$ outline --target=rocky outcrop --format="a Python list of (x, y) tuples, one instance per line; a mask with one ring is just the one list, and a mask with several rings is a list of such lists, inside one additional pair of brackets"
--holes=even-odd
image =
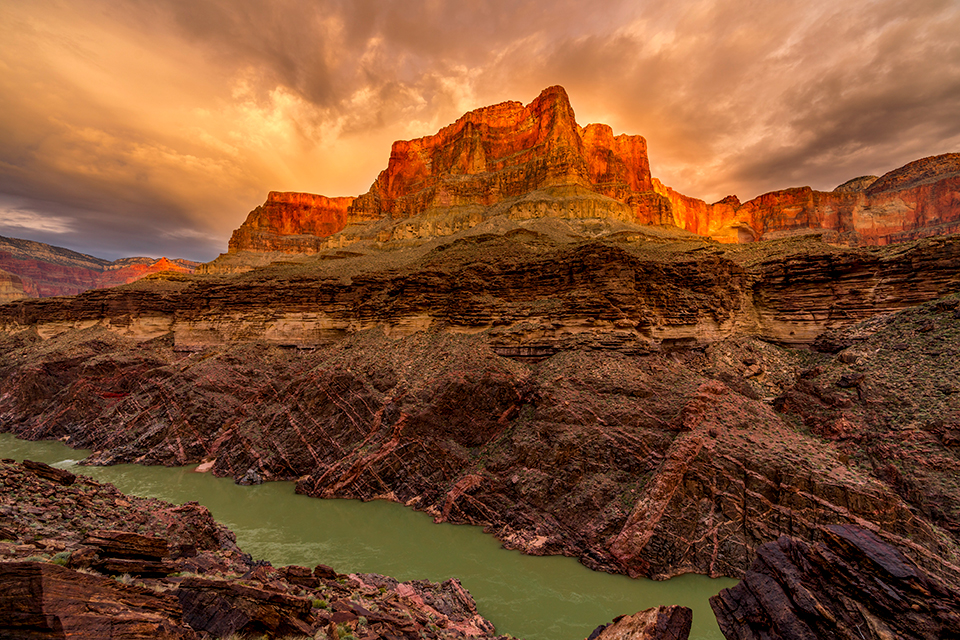
[(866, 640), (883, 640), (889, 638), (940, 640), (960, 637), (960, 592), (920, 569), (900, 552), (868, 531), (850, 526), (829, 526), (824, 528), (822, 541), (814, 545), (785, 536), (760, 548), (756, 559), (740, 584), (713, 597), (710, 601), (725, 637), (731, 640), (815, 640), (819, 638), (856, 638)]
[[(120, 494), (114, 487), (78, 475), (74, 484), (66, 486), (5, 460), (0, 465), (0, 526), (0, 628), (0, 638), (99, 640), (103, 638), (199, 638), (254, 634), (268, 638), (308, 637), (333, 640), (347, 636), (439, 640), (494, 639), (494, 626), (477, 612), (472, 596), (454, 579), (439, 584), (423, 581), (402, 582), (376, 574), (342, 575), (325, 566), (275, 568), (265, 561), (255, 562), (235, 546), (233, 533), (216, 523), (205, 508), (193, 502), (178, 507), (159, 501)], [(113, 570), (115, 563), (146, 563), (163, 561), (173, 568), (161, 573)], [(103, 527), (86, 533), (91, 524)]]
[(0, 637), (33, 640), (120, 638), (135, 640), (161, 639), (166, 640), (193, 640), (198, 637), (191, 628), (183, 624), (179, 603), (174, 596), (131, 585), (123, 585), (109, 578), (81, 573), (47, 562), (0, 562)]
[[(181, 259), (174, 260), (137, 257), (123, 259), (112, 262), (46, 244), (20, 239), (0, 237), (0, 304), (21, 298), (74, 295), (92, 289), (111, 287), (132, 282), (151, 274), (165, 272), (192, 273), (199, 264)], [(7, 271), (12, 277), (3, 277)]]
[(687, 608), (674, 605), (657, 607), (639, 612), (633, 615), (616, 617), (610, 624), (599, 627), (591, 634), (587, 640), (688, 640), (692, 622), (692, 611)]
[(756, 239), (768, 239), (815, 230), (828, 230), (835, 242), (857, 245), (882, 245), (921, 238), (960, 232), (960, 154), (947, 154), (918, 160), (886, 174), (878, 179), (866, 177), (847, 182), (831, 192), (819, 192), (806, 187), (772, 192), (745, 203), (736, 210), (735, 217), (741, 224), (747, 225)]
[(645, 138), (635, 135), (616, 134), (605, 124), (578, 125), (563, 87), (548, 87), (530, 104), (506, 102), (469, 112), (434, 135), (394, 143), (386, 166), (368, 192), (355, 198), (329, 198), (307, 194), (270, 192), (265, 204), (255, 209), (232, 237), (229, 252), (203, 268), (206, 273), (225, 273), (248, 270), (290, 254), (311, 254), (334, 248), (418, 243), (464, 231), (497, 217), (518, 220), (545, 218), (576, 220), (584, 230), (600, 219), (623, 225), (669, 225), (723, 242), (738, 243), (825, 231), (833, 242), (850, 246), (881, 245), (960, 231), (960, 153), (921, 159), (878, 178), (870, 176), (850, 180), (829, 193), (801, 187), (770, 192), (743, 203), (734, 195), (712, 204), (677, 192), (652, 177)]

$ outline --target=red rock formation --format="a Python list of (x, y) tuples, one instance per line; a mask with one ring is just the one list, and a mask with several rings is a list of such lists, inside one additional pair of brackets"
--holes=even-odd
[[(270, 194), (266, 203), (252, 212), (230, 241), (230, 251), (313, 253), (333, 244), (320, 240), (345, 229), (347, 222), (369, 227), (380, 220), (406, 221), (404, 230), (377, 227), (378, 241), (446, 235), (475, 225), (491, 216), (505, 214), (514, 217), (610, 218), (640, 224), (668, 224), (724, 242), (747, 242), (815, 231), (828, 231), (837, 242), (853, 245), (876, 245), (960, 231), (960, 153), (917, 160), (878, 179), (868, 176), (848, 181), (832, 192), (818, 192), (804, 186), (767, 193), (743, 204), (734, 195), (712, 204), (679, 193), (652, 178), (644, 137), (613, 134), (611, 127), (598, 123), (579, 127), (563, 87), (548, 87), (532, 103), (506, 102), (472, 111), (433, 135), (394, 143), (387, 166), (366, 193), (356, 198), (326, 198), (304, 194)], [(341, 238), (339, 246), (357, 241), (363, 233)]]
[(414, 217), (429, 209), (465, 205), (487, 206), (549, 186), (576, 184), (626, 203), (636, 193), (653, 192), (645, 140), (639, 136), (614, 136), (609, 126), (596, 124), (582, 129), (577, 124), (566, 93), (562, 87), (554, 86), (544, 90), (534, 101), (525, 106), (518, 102), (506, 102), (470, 112), (432, 136), (394, 143), (387, 168), (379, 176), (368, 193), (360, 197), (354, 208), (359, 217), (367, 219)]
[(508, 208), (514, 216), (605, 217), (649, 224), (673, 223), (670, 202), (654, 190), (645, 141), (641, 136), (615, 135), (610, 127), (599, 123), (580, 128), (563, 87), (555, 86), (544, 90), (532, 103), (506, 102), (469, 112), (433, 136), (394, 142), (387, 167), (377, 178), (368, 192), (354, 199), (271, 192), (266, 203), (254, 210), (230, 240), (230, 251), (312, 253), (329, 245), (318, 240), (342, 230), (347, 223), (370, 224), (384, 219), (405, 220), (428, 214), (459, 212), (461, 219), (430, 221), (425, 235), (445, 235), (476, 224), (492, 214), (488, 208), (552, 189), (565, 189), (561, 194), (552, 193), (550, 203)]
[(256, 251), (269, 252), (273, 251), (311, 253), (326, 245), (318, 243), (317, 239), (326, 237), (343, 230), (347, 223), (347, 210), (356, 198), (350, 197), (328, 198), (324, 196), (302, 193), (272, 191), (268, 195), (266, 202), (252, 211), (242, 226), (233, 233), (229, 243), (229, 251)]

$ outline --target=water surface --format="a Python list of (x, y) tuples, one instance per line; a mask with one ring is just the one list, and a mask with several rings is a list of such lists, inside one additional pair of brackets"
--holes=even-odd
[(435, 524), (428, 515), (386, 501), (322, 500), (296, 495), (292, 482), (279, 482), (250, 487), (238, 486), (231, 480), (193, 472), (193, 467), (173, 468), (120, 465), (109, 467), (82, 467), (75, 464), (88, 452), (70, 449), (58, 442), (28, 442), (0, 433), (0, 457), (42, 461), (110, 483), (125, 493), (180, 503), (194, 499), (209, 508), (216, 519), (235, 531), (240, 547), (257, 559), (265, 559), (277, 566), (329, 564), (341, 573), (374, 572), (392, 576), (400, 580), (426, 579), (438, 582), (456, 576), (476, 599), (480, 613), (494, 623), (499, 632), (530, 640), (583, 640), (597, 626), (620, 614), (629, 614), (658, 605), (681, 604), (694, 610), (691, 640), (724, 640), (706, 599), (737, 581), (688, 575), (661, 582), (593, 572), (572, 558), (528, 556), (502, 548), (496, 539), (475, 526)]

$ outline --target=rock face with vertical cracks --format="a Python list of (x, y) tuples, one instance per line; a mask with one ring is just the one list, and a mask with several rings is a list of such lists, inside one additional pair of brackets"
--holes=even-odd
[(922, 570), (899, 551), (868, 531), (850, 526), (829, 526), (824, 528), (822, 542), (812, 544), (785, 536), (760, 548), (757, 557), (739, 585), (722, 591), (710, 601), (724, 636), (731, 640), (815, 640), (823, 638), (946, 640), (960, 638), (960, 592)]

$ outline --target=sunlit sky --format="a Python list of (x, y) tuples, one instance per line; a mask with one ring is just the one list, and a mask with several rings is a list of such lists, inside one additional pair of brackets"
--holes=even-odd
[(32, 239), (108, 258), (141, 255), (210, 260), (225, 249), (230, 234), (271, 190), (304, 191), (332, 196), (363, 194), (387, 163), (391, 141), (432, 134), (470, 109), (507, 100), (531, 101), (548, 85), (564, 85), (581, 125), (602, 121), (620, 132), (646, 136), (653, 174), (680, 192), (712, 202), (732, 193), (746, 200), (770, 190), (805, 185), (826, 191), (857, 175), (883, 174), (911, 160), (960, 149), (960, 0), (827, 0), (574, 1), (300, 0), (0, 0), (0, 235)]

